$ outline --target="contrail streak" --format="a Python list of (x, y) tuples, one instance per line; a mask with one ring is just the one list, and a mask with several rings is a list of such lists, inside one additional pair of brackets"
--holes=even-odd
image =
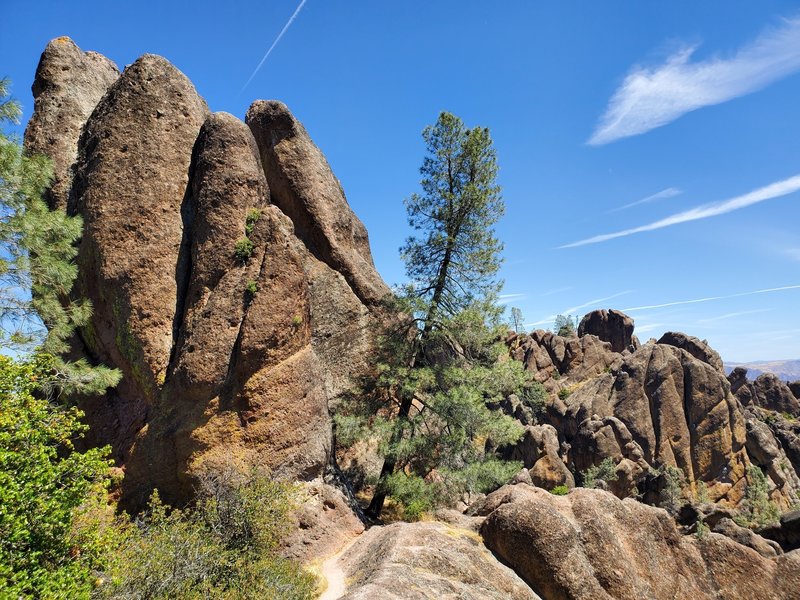
[(240, 94), (247, 87), (259, 71), (273, 50), (281, 40), (283, 36), (292, 24), (300, 12), (307, 0), (302, 0), (290, 18), (270, 47), (240, 91)]
[(800, 190), (800, 174), (771, 184), (737, 197), (717, 203), (705, 204), (646, 225), (613, 233), (600, 235), (557, 247), (560, 249), (577, 247), (602, 242), (643, 232), (651, 231), (687, 222), (718, 216), (762, 202), (787, 195)]
[(780, 287), (764, 289), (722, 296), (714, 296), (696, 299), (672, 302), (654, 305), (631, 307), (622, 309), (623, 312), (626, 312), (655, 309), (679, 305), (691, 304), (726, 299), (741, 297), (760, 294), (789, 290), (800, 289), (800, 285), (790, 285)]

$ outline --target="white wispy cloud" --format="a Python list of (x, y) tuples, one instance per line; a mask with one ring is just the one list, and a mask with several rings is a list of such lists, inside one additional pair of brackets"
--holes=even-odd
[(307, 0), (301, 0), (301, 1), (290, 18), (267, 51), (249, 78), (240, 91), (240, 94), (247, 87), (259, 71), (271, 53), (280, 41), (286, 32), (292, 24), (300, 12)]
[(784, 196), (800, 190), (800, 174), (786, 179), (779, 181), (737, 197), (718, 202), (705, 204), (673, 215), (649, 224), (613, 233), (599, 235), (558, 247), (560, 248), (569, 248), (598, 243), (643, 232), (651, 231), (683, 223), (717, 216), (743, 208), (768, 200)]
[(608, 212), (615, 212), (627, 209), (639, 205), (653, 202), (662, 199), (673, 197), (681, 194), (682, 190), (672, 187), (670, 187), (634, 202), (612, 209)]
[(643, 333), (658, 329), (664, 327), (665, 325), (661, 323), (652, 323), (654, 324), (649, 324), (641, 326), (635, 326), (635, 333)]
[(543, 297), (565, 292), (570, 291), (574, 288), (571, 287), (560, 287), (562, 288), (557, 288), (549, 290), (541, 294), (540, 296)]
[(656, 309), (673, 306), (700, 303), (718, 300), (727, 299), (781, 291), (800, 289), (800, 285), (788, 285), (774, 288), (769, 288), (720, 296), (712, 296), (695, 299), (677, 301), (659, 304), (624, 308), (622, 312), (630, 312)]
[(579, 305), (571, 307), (561, 312), (561, 314), (566, 315), (570, 315), (580, 310), (588, 307), (595, 306), (603, 302), (625, 295), (632, 293), (632, 290), (627, 290), (606, 297), (594, 299)]
[(686, 113), (707, 106), (715, 105), (758, 90), (800, 69), (800, 18), (783, 19), (779, 26), (766, 29), (752, 42), (742, 47), (730, 58), (715, 57), (704, 60), (691, 61), (697, 46), (685, 47), (673, 54), (662, 64), (652, 68), (636, 66), (631, 70), (613, 96), (588, 143), (592, 145), (602, 145), (619, 139), (644, 133), (674, 120)]
[(511, 294), (501, 294), (498, 296), (498, 300), (497, 304), (504, 305), (516, 300), (524, 298), (527, 295), (524, 293), (515, 293)]
[(792, 260), (800, 262), (800, 247), (795, 248), (785, 248), (784, 251), (785, 256), (786, 256)]

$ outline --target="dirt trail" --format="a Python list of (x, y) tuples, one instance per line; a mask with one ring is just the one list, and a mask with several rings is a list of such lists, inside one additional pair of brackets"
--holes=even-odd
[(327, 587), (318, 600), (338, 600), (346, 592), (346, 578), (344, 572), (339, 564), (339, 560), (344, 553), (359, 539), (360, 534), (349, 541), (336, 553), (325, 560), (321, 566), (321, 575), (327, 582)]

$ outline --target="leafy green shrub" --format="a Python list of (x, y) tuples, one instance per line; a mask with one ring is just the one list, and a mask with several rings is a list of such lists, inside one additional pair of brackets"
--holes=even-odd
[(685, 479), (683, 471), (674, 466), (670, 465), (660, 467), (657, 472), (663, 477), (663, 484), (659, 493), (659, 497), (658, 506), (662, 507), (670, 512), (675, 513), (679, 510), (683, 501), (682, 490), (685, 483)]
[(91, 571), (98, 566), (105, 549), (102, 528), (90, 518), (79, 519), (83, 506), (102, 506), (110, 476), (107, 448), (78, 452), (73, 443), (88, 428), (80, 422), (82, 413), (76, 409), (63, 409), (34, 394), (37, 382), (52, 363), (47, 356), (37, 356), (27, 362), (18, 362), (0, 354), (0, 598), (85, 598), (91, 588)]
[(707, 484), (701, 480), (696, 483), (696, 501), (701, 504), (709, 503), (710, 501)]
[(249, 280), (246, 285), (245, 292), (248, 298), (252, 299), (258, 291), (258, 286), (257, 282), (253, 280)]
[(243, 264), (246, 263), (253, 254), (254, 250), (254, 244), (248, 237), (242, 237), (236, 243), (234, 249), (234, 255), (239, 262)]
[(299, 327), (303, 322), (303, 317), (299, 315), (295, 315), (294, 317), (293, 315), (291, 322), (293, 327)]
[(249, 236), (252, 234), (255, 225), (261, 217), (261, 209), (255, 208), (249, 211), (246, 218), (246, 235)]
[(696, 525), (696, 530), (695, 535), (697, 539), (702, 540), (706, 539), (710, 532), (710, 528), (703, 520), (699, 520)]
[(531, 408), (537, 421), (542, 421), (546, 416), (547, 406), (546, 408), (547, 392), (544, 386), (540, 383), (536, 381), (532, 381), (522, 389), (520, 396), (523, 403)]
[(316, 580), (294, 563), (280, 558), (274, 551), (281, 537), (286, 531), (295, 493), (293, 486), (272, 480), (266, 473), (256, 468), (240, 469), (223, 464), (200, 477), (197, 507), (185, 510), (167, 510), (155, 492), (147, 512), (121, 541), (104, 575), (104, 581), (95, 594), (101, 598), (151, 598), (155, 599), (188, 598), (250, 599), (265, 598), (309, 599), (315, 597)]
[(600, 481), (609, 482), (615, 481), (619, 478), (616, 473), (616, 465), (612, 458), (608, 457), (602, 461), (599, 465), (594, 465), (581, 472), (583, 487), (589, 488), (593, 488), (597, 487)]
[(760, 468), (754, 465), (750, 465), (747, 470), (746, 475), (747, 484), (743, 509), (734, 519), (739, 525), (752, 528), (761, 527), (778, 521), (780, 517), (780, 512), (777, 506), (769, 497), (769, 487), (767, 477)]
[(561, 496), (567, 495), (569, 492), (569, 488), (565, 485), (559, 485), (550, 490), (550, 493), (554, 495)]
[(558, 395), (559, 399), (564, 400), (565, 400), (572, 394), (572, 390), (569, 388), (563, 388), (559, 390)]

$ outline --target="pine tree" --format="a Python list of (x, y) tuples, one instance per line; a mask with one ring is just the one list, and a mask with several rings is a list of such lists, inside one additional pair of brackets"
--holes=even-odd
[[(38, 351), (58, 358), (68, 350), (68, 340), (74, 329), (86, 323), (91, 313), (91, 305), (84, 301), (69, 301), (68, 296), (77, 274), (75, 241), (81, 236), (82, 223), (79, 217), (69, 217), (61, 210), (50, 211), (42, 197), (52, 178), (52, 166), (45, 156), (25, 156), (18, 138), (4, 132), (8, 124), (17, 122), (21, 112), (19, 104), (8, 98), (8, 80), (0, 80), (0, 205), (0, 347), (14, 352), (27, 351), (37, 347)], [(48, 391), (62, 390), (85, 393), (101, 392), (119, 381), (119, 373), (106, 367), (89, 365), (85, 360), (70, 362), (57, 358), (52, 362), (51, 377), (41, 382)]]
[[(468, 130), (457, 116), (442, 112), (436, 123), (422, 132), (428, 151), (421, 168), (422, 192), (406, 200), (409, 223), (417, 232), (401, 250), (410, 284), (396, 298), (403, 317), (384, 336), (378, 364), (379, 373), (365, 396), (371, 400), (371, 415), (368, 422), (370, 434), (382, 436), (384, 460), (381, 476), (367, 513), (379, 517), (387, 494), (405, 499), (407, 514), (434, 505), (444, 492), (485, 490), (502, 484), (519, 466), (497, 461), (484, 447), (514, 442), (522, 434), (518, 423), (487, 406), (524, 387), (527, 379), (518, 363), (509, 360), (502, 339), (506, 330), (496, 300), (501, 284), (497, 277), (502, 247), (492, 228), (505, 211), (496, 177), (498, 168), (489, 130), (477, 127)], [(363, 425), (342, 414), (337, 421), (346, 437)]]

